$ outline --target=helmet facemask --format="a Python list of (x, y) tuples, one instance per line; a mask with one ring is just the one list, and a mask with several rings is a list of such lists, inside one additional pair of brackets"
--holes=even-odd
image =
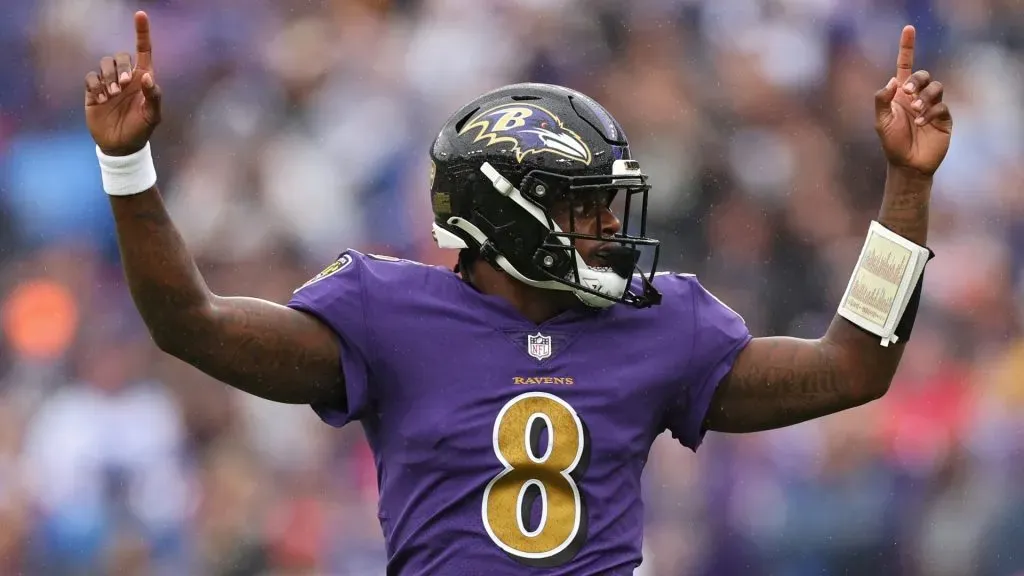
[[(637, 162), (632, 160), (615, 160), (611, 175), (568, 176), (541, 170), (529, 171), (517, 189), (492, 166), (485, 162), (480, 169), (497, 194), (506, 197), (499, 205), (515, 214), (490, 214), (478, 209), (474, 223), (454, 216), (446, 223), (460, 233), (456, 235), (434, 224), (439, 245), (461, 243), (455, 236), (468, 236), (479, 246), (482, 257), (520, 281), (535, 287), (572, 292), (587, 306), (601, 309), (618, 302), (641, 308), (659, 304), (661, 296), (651, 283), (657, 264), (660, 247), (659, 241), (646, 237), (647, 199), (650, 187)], [(621, 231), (605, 235), (609, 204), (617, 195), (624, 200)], [(597, 253), (607, 265), (602, 267), (589, 266), (576, 246), (579, 240), (598, 242), (602, 245)], [(596, 218), (596, 231), (592, 234), (579, 231), (576, 223), (583, 218)], [(646, 274), (638, 268), (643, 246), (652, 252), (652, 264)], [(568, 210), (568, 229), (563, 231), (551, 217), (556, 210)], [(630, 235), (629, 230), (632, 211), (640, 205), (639, 235)], [(630, 285), (635, 271), (642, 282), (642, 291), (635, 294)]]

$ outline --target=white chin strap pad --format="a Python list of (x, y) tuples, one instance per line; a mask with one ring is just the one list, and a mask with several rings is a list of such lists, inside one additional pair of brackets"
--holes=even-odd
[[(618, 299), (624, 295), (628, 285), (629, 279), (622, 277), (611, 271), (598, 270), (585, 265), (580, 270), (581, 281), (579, 283), (611, 298)], [(613, 300), (575, 289), (573, 291), (577, 298), (590, 307), (605, 308), (615, 304)]]

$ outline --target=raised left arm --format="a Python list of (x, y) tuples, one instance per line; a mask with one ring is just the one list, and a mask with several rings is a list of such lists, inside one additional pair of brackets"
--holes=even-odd
[[(754, 338), (737, 357), (730, 372), (718, 386), (705, 420), (705, 429), (726, 432), (750, 432), (783, 427), (855, 407), (879, 398), (887, 392), (905, 347), (905, 342), (882, 347), (878, 337), (862, 330), (837, 314), (824, 336), (816, 340), (781, 337)], [(884, 196), (878, 220), (883, 226), (921, 246), (927, 243), (928, 215), (932, 176), (947, 152), (953, 123), (948, 108), (942, 102), (942, 85), (924, 71), (911, 74), (913, 63), (914, 28), (904, 27), (897, 64), (897, 76), (876, 94), (876, 129), (889, 162)]]
[[(878, 398), (886, 393), (904, 350), (905, 342), (882, 347), (878, 337), (862, 330), (837, 314), (823, 338), (814, 340), (780, 337), (754, 338), (738, 356), (730, 372), (718, 386), (706, 419), (705, 428), (725, 432), (751, 432), (787, 426), (861, 405)], [(931, 184), (931, 177), (909, 172), (890, 166), (879, 223), (920, 245), (925, 245), (928, 216), (928, 201)]]

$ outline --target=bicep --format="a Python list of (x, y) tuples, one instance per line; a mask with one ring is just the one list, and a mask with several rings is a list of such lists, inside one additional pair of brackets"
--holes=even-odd
[(310, 314), (271, 302), (254, 298), (234, 297), (216, 297), (203, 314), (187, 345), (173, 354), (213, 377), (241, 390), (273, 401), (301, 404), (337, 402), (344, 389), (340, 361), (340, 347), (337, 336), (328, 326)]
[(811, 340), (786, 337), (754, 338), (737, 357), (730, 372), (722, 379), (713, 397), (704, 425), (707, 430), (738, 433), (760, 431), (788, 426), (853, 407), (871, 400), (859, 394), (841, 349), (823, 339)]

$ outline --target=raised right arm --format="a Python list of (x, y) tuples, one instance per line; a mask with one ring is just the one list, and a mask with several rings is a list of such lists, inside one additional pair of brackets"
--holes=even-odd
[(105, 189), (110, 195), (124, 270), (134, 302), (158, 347), (233, 387), (267, 399), (289, 403), (330, 405), (345, 401), (339, 343), (332, 329), (306, 313), (264, 300), (217, 296), (209, 290), (164, 206), (156, 186), (147, 144), (160, 119), (161, 92), (155, 80), (148, 16), (143, 11), (135, 14), (137, 51), (134, 65), (128, 53), (103, 58), (97, 71), (90, 72), (85, 78), (85, 115), (88, 128), (101, 153)]

